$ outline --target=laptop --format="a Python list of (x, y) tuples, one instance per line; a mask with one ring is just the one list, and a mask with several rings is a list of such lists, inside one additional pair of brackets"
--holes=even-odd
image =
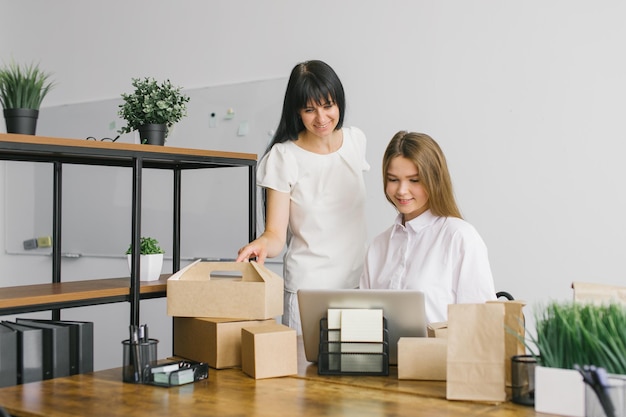
[(382, 309), (387, 322), (389, 338), (389, 364), (397, 365), (397, 343), (400, 337), (427, 337), (427, 321), (425, 311), (425, 301), (423, 292), (414, 290), (356, 289), (336, 289), (332, 290), (308, 289), (302, 289), (297, 292), (300, 313), (304, 348), (306, 360), (313, 363), (318, 361), (320, 330), (320, 319), (326, 317), (328, 308)]

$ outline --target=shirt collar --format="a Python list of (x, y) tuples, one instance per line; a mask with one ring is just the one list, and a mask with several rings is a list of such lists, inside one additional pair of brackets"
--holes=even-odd
[(432, 224), (437, 220), (438, 216), (436, 216), (429, 210), (425, 211), (425, 212), (413, 219), (408, 222), (403, 226), (402, 223), (402, 214), (399, 213), (396, 218), (394, 224), (394, 231), (400, 229), (409, 229), (414, 232), (418, 232), (426, 227), (430, 226)]

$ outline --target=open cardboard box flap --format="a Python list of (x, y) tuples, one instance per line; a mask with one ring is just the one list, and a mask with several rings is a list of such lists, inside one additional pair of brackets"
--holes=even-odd
[(258, 320), (272, 318), (281, 315), (283, 310), (283, 279), (272, 271), (255, 262), (204, 262), (198, 260), (174, 274), (167, 280), (167, 308), (169, 316), (194, 317), (232, 318), (251, 320)]

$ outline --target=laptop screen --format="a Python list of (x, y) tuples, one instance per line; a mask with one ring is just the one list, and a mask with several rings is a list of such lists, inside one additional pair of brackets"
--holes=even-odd
[(397, 364), (397, 343), (400, 337), (426, 337), (427, 319), (426, 321), (424, 295), (422, 291), (407, 290), (337, 289), (331, 290), (309, 289), (300, 289), (298, 293), (298, 298), (302, 329), (302, 333), (306, 359), (310, 362), (318, 362), (320, 330), (320, 320), (327, 316), (328, 309), (383, 309), (383, 315), (386, 319), (389, 336), (389, 364)]

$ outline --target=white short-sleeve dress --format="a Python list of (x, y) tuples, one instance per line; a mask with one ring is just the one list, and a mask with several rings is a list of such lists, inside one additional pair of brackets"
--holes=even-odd
[(283, 260), (286, 301), (283, 322), (290, 324), (290, 315), (299, 324), (299, 315), (295, 298), (298, 288), (358, 288), (366, 250), (365, 188), (363, 172), (370, 169), (365, 157), (366, 141), (364, 133), (356, 127), (342, 128), (343, 140), (342, 146), (335, 152), (323, 155), (304, 150), (293, 141), (278, 143), (260, 160), (257, 175), (257, 185), (290, 194), (291, 200), (286, 249)]

